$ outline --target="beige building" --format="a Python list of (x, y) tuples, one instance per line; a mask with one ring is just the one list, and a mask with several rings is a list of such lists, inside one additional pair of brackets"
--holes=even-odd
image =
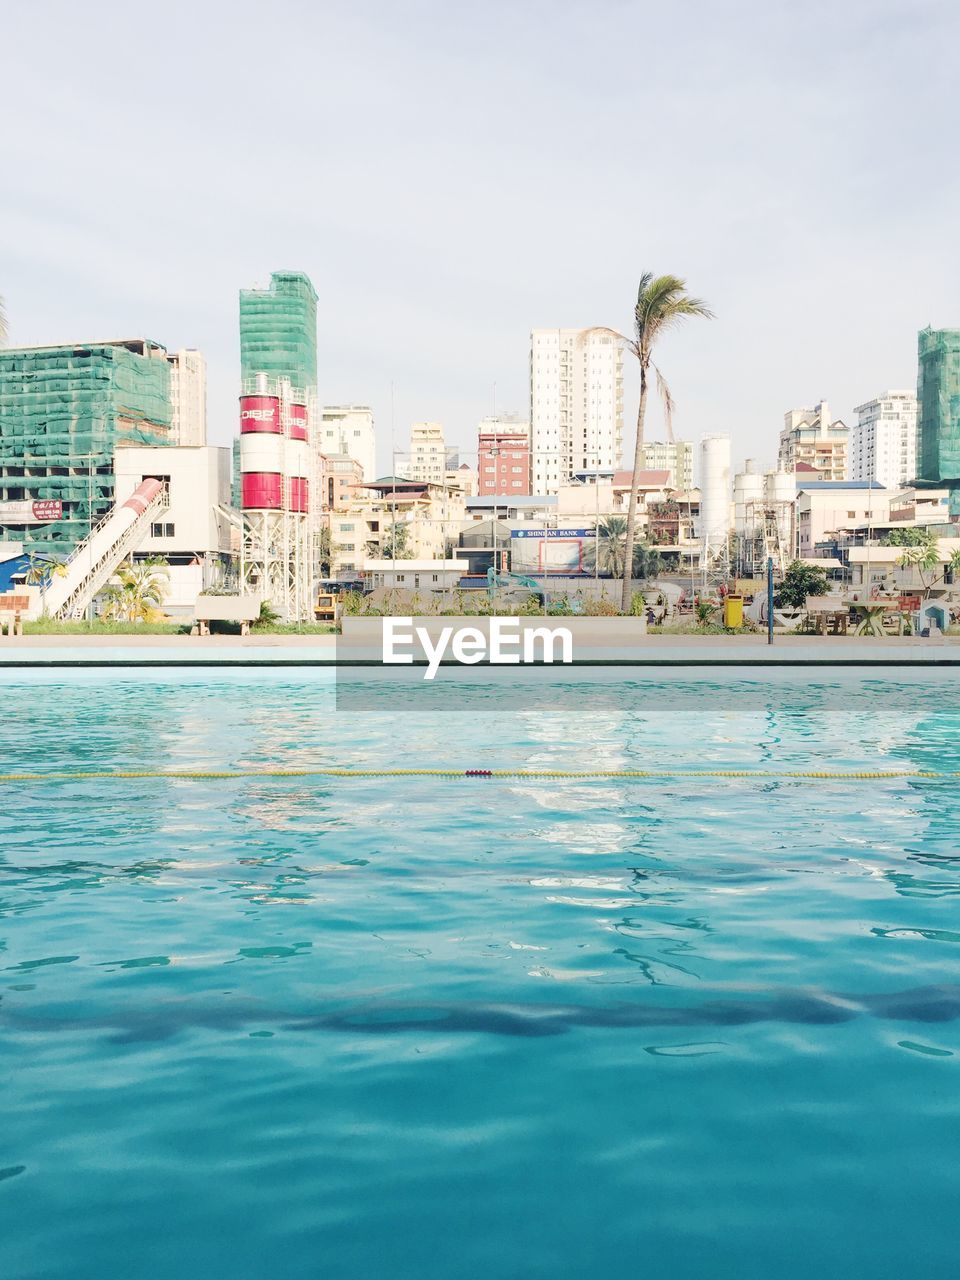
[(433, 422), (412, 423), (411, 430), (411, 439), (409, 459), (404, 467), (407, 479), (432, 484), (443, 485), (447, 469), (447, 452), (442, 424)]
[(361, 465), (356, 459), (343, 453), (336, 454), (319, 454), (320, 501), (322, 513), (346, 510), (356, 498), (358, 490), (362, 485), (364, 478)]
[(796, 517), (798, 553), (801, 558), (813, 556), (818, 542), (826, 540), (828, 534), (856, 527), (888, 523), (890, 516), (890, 493), (876, 482), (863, 481), (839, 483), (819, 482), (800, 483), (798, 487)]
[(170, 372), (169, 390), (171, 406), (171, 437), (177, 445), (194, 447), (206, 445), (206, 378), (205, 359), (199, 351), (194, 349), (182, 349), (166, 356)]
[(818, 478), (825, 481), (846, 481), (848, 477), (848, 458), (849, 430), (841, 420), (833, 420), (827, 402), (823, 401), (812, 408), (788, 410), (784, 416), (784, 426), (781, 430), (778, 457), (778, 470), (788, 472), (796, 472), (800, 463), (811, 467), (820, 473)]
[(621, 344), (607, 333), (573, 328), (535, 329), (530, 334), (530, 460), (532, 493), (555, 494), (561, 484), (583, 469), (613, 470), (621, 466), (623, 427), (623, 357)]
[(455, 545), (466, 519), (465, 496), (460, 489), (450, 489), (443, 485), (425, 484), (399, 477), (388, 477), (366, 486), (366, 494), (359, 492), (342, 511), (330, 512), (330, 524), (334, 555), (335, 572), (362, 571), (369, 559), (390, 558), (390, 550), (396, 545), (398, 557), (430, 560), (443, 559), (451, 546)]
[(693, 487), (694, 444), (689, 441), (664, 442), (660, 441), (645, 441), (642, 445), (642, 468), (655, 471), (662, 470), (668, 471), (668, 482), (671, 488), (685, 490)]
[(361, 469), (361, 479), (370, 480), (376, 478), (376, 445), (374, 419), (372, 409), (367, 406), (349, 405), (345, 406), (324, 406), (321, 411), (321, 418), (317, 442), (321, 453), (347, 455), (359, 464)]

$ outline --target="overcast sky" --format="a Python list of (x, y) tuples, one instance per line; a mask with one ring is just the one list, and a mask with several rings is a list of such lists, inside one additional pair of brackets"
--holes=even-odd
[[(319, 293), (319, 382), (324, 401), (372, 403), (387, 465), (393, 383), (397, 448), (416, 419), (442, 420), (450, 442), (475, 447), (476, 420), (496, 406), (525, 411), (531, 326), (628, 325), (641, 271), (676, 272), (717, 311), (665, 342), (660, 361), (678, 404), (677, 435), (730, 431), (734, 455), (773, 459), (783, 410), (825, 397), (840, 417), (881, 389), (915, 384), (917, 328), (960, 325), (958, 95), (959, 5), (953, 0), (755, 0), (653, 4), (628, 0), (393, 3), (71, 4), (40, 2), (4, 8), (2, 47), (0, 277), (13, 345), (136, 335), (203, 349), (209, 363), (210, 442), (227, 443), (235, 429), (238, 368), (237, 292), (279, 268), (307, 270)], [(634, 408), (634, 380), (628, 381), (627, 437)]]

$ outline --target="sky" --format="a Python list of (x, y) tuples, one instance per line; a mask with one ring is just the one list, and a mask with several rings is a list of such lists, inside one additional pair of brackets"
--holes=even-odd
[[(0, 135), (0, 283), (13, 345), (144, 335), (173, 348), (198, 346), (208, 358), (210, 443), (228, 443), (236, 429), (239, 364), (237, 290), (268, 281), (272, 269), (307, 270), (318, 291), (319, 392), (324, 403), (371, 403), (376, 415), (382, 470), (407, 441), (411, 421), (438, 420), (469, 462), (479, 418), (493, 409), (527, 411), (529, 332), (533, 326), (629, 326), (641, 272), (676, 273), (716, 311), (669, 336), (657, 357), (677, 403), (677, 437), (730, 432), (734, 457), (773, 462), (783, 411), (826, 398), (838, 417), (885, 389), (915, 385), (917, 329), (960, 325), (960, 168), (957, 164), (959, 7), (954, 0), (737, 0), (667, 4), (632, 0), (344, 3), (70, 4), (40, 1), (5, 11), (2, 60), (5, 127)], [(625, 443), (631, 453), (637, 377), (627, 369)], [(651, 409), (647, 438), (662, 434), (659, 410)]]

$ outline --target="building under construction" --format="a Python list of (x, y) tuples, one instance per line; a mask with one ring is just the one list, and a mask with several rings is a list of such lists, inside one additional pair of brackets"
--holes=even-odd
[(26, 550), (65, 557), (112, 508), (114, 496), (114, 453), (117, 448), (132, 444), (161, 445), (172, 443), (172, 417), (167, 349), (148, 339), (136, 339), (0, 350), (0, 537), (22, 541)]
[(918, 465), (920, 482), (927, 485), (945, 485), (949, 490), (949, 507), (952, 520), (960, 517), (960, 329), (935, 330), (928, 328), (918, 334)]

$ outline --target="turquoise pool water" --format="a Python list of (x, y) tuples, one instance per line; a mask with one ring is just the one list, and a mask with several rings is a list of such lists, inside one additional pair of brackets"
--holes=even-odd
[[(0, 783), (0, 1224), (2, 1277), (396, 1277), (405, 1280), (613, 1276), (761, 1278), (939, 1276), (956, 1271), (960, 1089), (960, 780), (500, 779), (363, 778)], [(5, 672), (0, 771), (303, 767), (604, 768), (960, 770), (960, 695), (951, 674), (703, 673), (470, 673), (436, 688), (394, 687), (335, 703), (330, 672)]]

